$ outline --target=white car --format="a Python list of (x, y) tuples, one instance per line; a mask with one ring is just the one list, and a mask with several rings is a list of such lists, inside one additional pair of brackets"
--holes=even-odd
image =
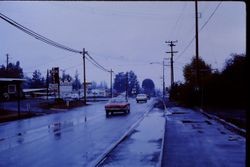
[(142, 102), (147, 102), (148, 98), (146, 94), (138, 94), (136, 97), (136, 99), (137, 103)]

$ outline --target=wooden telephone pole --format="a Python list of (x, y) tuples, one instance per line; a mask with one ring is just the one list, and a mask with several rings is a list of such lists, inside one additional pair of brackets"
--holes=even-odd
[(168, 44), (171, 48), (171, 51), (169, 52), (165, 52), (167, 53), (171, 53), (170, 61), (171, 71), (171, 88), (173, 86), (174, 80), (174, 74), (173, 63), (173, 59), (174, 53), (178, 53), (178, 51), (173, 51), (173, 46), (177, 46), (173, 43), (179, 42), (177, 40), (175, 41), (167, 41), (164, 43), (170, 43)]

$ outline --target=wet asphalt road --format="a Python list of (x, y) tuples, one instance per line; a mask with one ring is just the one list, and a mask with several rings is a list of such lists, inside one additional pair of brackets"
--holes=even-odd
[(153, 106), (153, 98), (147, 103), (137, 104), (134, 99), (130, 99), (131, 103), (131, 113), (128, 115), (118, 115), (106, 118), (105, 113), (104, 106), (107, 102), (98, 102), (88, 106), (76, 108), (71, 111), (67, 111), (60, 113), (54, 114), (23, 120), (0, 124), (0, 166), (48, 166), (88, 166), (112, 144), (120, 138), (130, 127), (136, 121), (148, 110)]

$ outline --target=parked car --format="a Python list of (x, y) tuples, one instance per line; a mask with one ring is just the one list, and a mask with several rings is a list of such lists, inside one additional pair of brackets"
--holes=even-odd
[(108, 103), (105, 106), (106, 116), (109, 116), (111, 112), (111, 114), (112, 114), (116, 112), (123, 112), (127, 114), (130, 113), (130, 103), (124, 98), (113, 98), (111, 99), (110, 99)]
[(75, 93), (73, 95), (72, 93), (70, 97), (75, 100), (79, 100), (79, 95)]
[(136, 99), (137, 103), (142, 102), (147, 102), (148, 98), (146, 94), (138, 94), (136, 97)]

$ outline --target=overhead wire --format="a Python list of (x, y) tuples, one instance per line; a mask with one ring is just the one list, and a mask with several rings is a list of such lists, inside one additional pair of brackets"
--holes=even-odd
[[(195, 39), (195, 35), (191, 40), (186, 46), (176, 59), (176, 60), (187, 50)], [(193, 24), (192, 29), (191, 28), (188, 32), (188, 35), (191, 31), (191, 29), (192, 31), (195, 25), (194, 26)], [(206, 10), (203, 12), (204, 14), (207, 10), (207, 8), (205, 8)], [(204, 28), (204, 24), (202, 28), (203, 29)]]
[(221, 0), (218, 5), (217, 5), (215, 9), (209, 17), (207, 21), (204, 23), (200, 29), (200, 31), (204, 28), (213, 16), (220, 6), (222, 2)]
[[(74, 49), (73, 49), (64, 45), (58, 43), (43, 36), (37, 33), (22, 25), (13, 20), (5, 15), (1, 13), (0, 14), (0, 18), (2, 18), (2, 19), (10, 24), (15, 27), (29, 35), (41, 41), (58, 48), (72, 52), (81, 54), (84, 52)], [(101, 65), (91, 56), (86, 52), (89, 58), (88, 60), (94, 65), (98, 68), (104, 71), (109, 72), (111, 72), (105, 68)]]
[[(211, 14), (207, 20), (201, 27), (199, 30), (200, 33), (211, 19), (215, 13), (218, 9), (222, 2), (221, 0), (217, 5), (214, 10)], [(176, 59), (176, 60), (180, 58), (186, 51), (190, 46), (195, 39), (196, 38), (196, 34), (186, 46), (183, 50), (178, 56)]]
[(0, 18), (1, 18), (10, 24), (19, 29), (27, 34), (32, 36), (37, 39), (41, 41), (51, 45), (55, 47), (56, 47), (72, 52), (76, 53), (80, 53), (81, 54), (82, 52), (78, 50), (74, 49), (71, 48), (58, 43), (43, 36), (33, 31), (26, 27), (25, 27), (13, 20), (1, 13), (0, 14)]
[[(170, 33), (171, 35), (173, 31), (176, 33), (174, 34), (178, 33), (175, 31), (174, 30), (178, 29), (177, 28), (178, 23), (180, 22), (185, 10), (187, 5), (187, 2), (185, 2), (182, 7), (181, 11), (174, 25), (169, 33), (168, 37), (169, 35), (170, 37)], [(173, 34), (172, 36), (174, 36)]]
[(88, 52), (86, 53), (89, 58), (86, 57), (87, 59), (88, 60), (94, 65), (98, 68), (106, 72), (111, 72), (97, 62), (91, 55), (90, 57), (90, 55)]

